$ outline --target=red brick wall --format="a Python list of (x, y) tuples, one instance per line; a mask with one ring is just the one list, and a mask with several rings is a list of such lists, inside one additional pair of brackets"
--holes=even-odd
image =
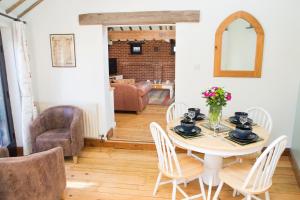
[[(175, 78), (175, 55), (171, 55), (171, 44), (167, 42), (163, 41), (151, 41), (146, 41), (142, 46), (142, 55), (131, 55), (130, 50), (130, 46), (127, 42), (123, 41), (113, 42), (113, 45), (109, 45), (109, 58), (117, 58), (118, 70), (118, 74), (122, 74), (126, 78), (133, 78), (137, 81), (152, 80), (158, 79), (165, 80), (169, 80), (173, 81)], [(155, 48), (159, 48), (156, 53)]]

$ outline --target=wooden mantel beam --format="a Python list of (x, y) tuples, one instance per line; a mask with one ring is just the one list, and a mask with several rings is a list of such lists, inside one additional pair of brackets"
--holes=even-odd
[(174, 24), (180, 22), (200, 22), (200, 11), (192, 10), (186, 10), (182, 11), (156, 11), (134, 12), (127, 12), (105, 13), (101, 13), (79, 14), (79, 24), (82, 25), (133, 25), (156, 24)]
[(174, 31), (176, 30), (146, 30), (142, 31), (136, 30), (138, 31), (112, 31), (108, 32), (108, 36), (109, 40), (114, 41), (127, 41), (127, 40), (131, 41), (138, 40), (136, 41), (147, 40), (166, 40), (175, 39), (176, 32)]

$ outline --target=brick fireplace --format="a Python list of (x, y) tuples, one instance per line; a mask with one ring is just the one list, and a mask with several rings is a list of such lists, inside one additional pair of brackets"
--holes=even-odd
[(122, 74), (124, 78), (132, 78), (136, 80), (136, 81), (153, 80), (159, 79), (165, 81), (167, 80), (174, 81), (175, 77), (175, 55), (171, 54), (171, 43), (163, 41), (154, 40), (150, 41), (145, 41), (142, 45), (142, 55), (131, 55), (130, 50), (130, 44), (125, 41), (118, 41), (109, 46), (109, 58), (117, 58), (117, 62), (118, 68), (117, 67), (118, 74)]

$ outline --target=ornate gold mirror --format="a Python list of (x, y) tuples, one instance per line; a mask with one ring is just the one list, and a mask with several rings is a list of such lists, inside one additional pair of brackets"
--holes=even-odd
[(225, 19), (218, 28), (216, 32), (215, 39), (215, 53), (214, 76), (217, 77), (261, 77), (261, 73), (264, 41), (264, 33), (263, 29), (258, 20), (248, 13), (243, 11), (238, 12), (234, 13)]

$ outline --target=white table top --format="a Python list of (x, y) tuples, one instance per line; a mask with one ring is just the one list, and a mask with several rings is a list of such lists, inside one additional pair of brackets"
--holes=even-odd
[[(195, 124), (202, 129), (203, 136), (196, 138), (186, 139), (177, 134), (171, 129), (175, 126), (180, 124), (180, 119), (170, 122), (167, 126), (167, 132), (169, 136), (175, 144), (183, 148), (198, 152), (207, 154), (227, 157), (228, 156), (234, 156), (250, 154), (258, 151), (266, 145), (270, 134), (263, 128), (259, 126), (253, 126), (253, 132), (264, 140), (243, 146), (235, 143), (224, 138), (228, 134), (224, 133), (221, 133), (216, 137), (213, 136), (213, 131), (212, 131), (201, 126), (201, 124), (209, 122), (206, 120), (200, 121)], [(223, 120), (221, 123), (229, 127), (234, 129), (235, 125), (232, 124)]]

